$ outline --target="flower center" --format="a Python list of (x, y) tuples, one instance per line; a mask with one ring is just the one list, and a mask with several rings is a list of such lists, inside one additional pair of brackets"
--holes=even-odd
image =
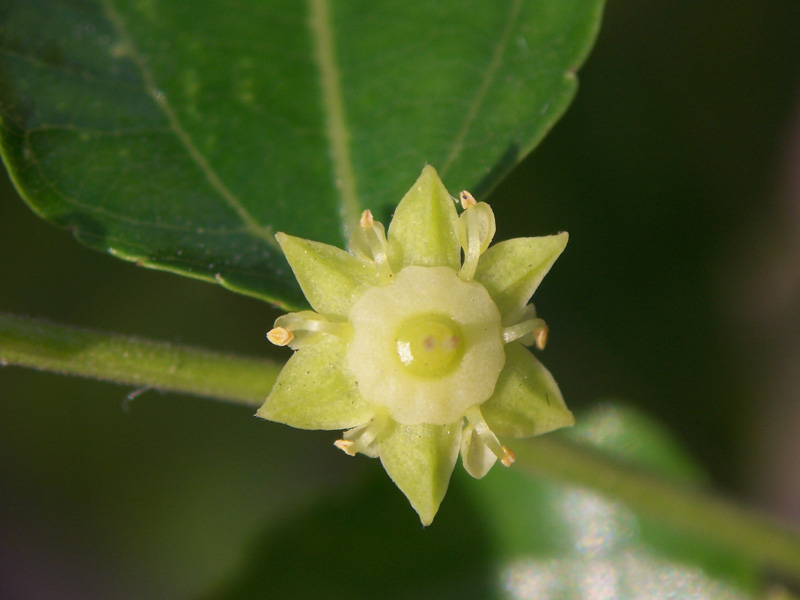
[(463, 281), (454, 269), (447, 267), (408, 266), (396, 273), (392, 283), (371, 287), (351, 306), (348, 317), (354, 331), (347, 350), (347, 365), (355, 377), (359, 392), (367, 401), (387, 408), (393, 420), (403, 425), (433, 424), (446, 425), (458, 422), (470, 406), (483, 403), (491, 397), (505, 361), (503, 334), (499, 310), (485, 288), (474, 281)]
[(463, 335), (457, 324), (449, 317), (442, 315), (421, 315), (404, 321), (396, 332), (396, 350), (399, 361), (410, 373), (419, 377), (437, 377), (450, 372), (457, 367), (464, 352), (465, 344)]

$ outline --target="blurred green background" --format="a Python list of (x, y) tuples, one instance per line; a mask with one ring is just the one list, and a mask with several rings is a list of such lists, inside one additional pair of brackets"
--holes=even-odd
[[(578, 98), (546, 140), (491, 196), (502, 238), (570, 231), (570, 245), (535, 296), (537, 307), (552, 329), (544, 359), (574, 411), (607, 397), (619, 397), (664, 422), (710, 472), (719, 489), (800, 522), (800, 3), (793, 0), (730, 1), (611, 0), (595, 51), (581, 71)], [(461, 586), (469, 597), (484, 597), (483, 578), (493, 547), (478, 501), (471, 500), (475, 486), (502, 486), (501, 478), (479, 483), (457, 477), (434, 525), (423, 535), (416, 516), (374, 461), (349, 458), (331, 447), (336, 433), (302, 432), (254, 419), (251, 409), (148, 391), (129, 401), (130, 389), (8, 367), (0, 373), (0, 596), (11, 598), (205, 598), (242, 572), (256, 569), (250, 550), (279, 566), (299, 535), (311, 579), (328, 554), (358, 559), (380, 549), (382, 542), (421, 548), (416, 569), (350, 581), (340, 572), (336, 589), (352, 586), (356, 597), (391, 597), (395, 578), (419, 577), (414, 597), (447, 597)], [(35, 218), (4, 180), (0, 192), (0, 310), (50, 318), (56, 321), (251, 354), (285, 357), (263, 339), (276, 315), (269, 307), (210, 285), (136, 267), (80, 247), (69, 235)], [(303, 571), (274, 571), (274, 597), (305, 597), (285, 582)], [(387, 532), (375, 506), (385, 506), (395, 528)], [(389, 564), (406, 560), (400, 550), (384, 557)]]

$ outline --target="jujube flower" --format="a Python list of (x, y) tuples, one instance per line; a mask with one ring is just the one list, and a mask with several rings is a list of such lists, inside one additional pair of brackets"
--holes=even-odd
[(350, 251), (280, 233), (276, 237), (313, 310), (287, 314), (277, 319), (267, 338), (295, 350), (257, 415), (303, 429), (347, 430), (335, 445), (346, 453), (379, 457), (386, 471), (407, 497), (425, 525), (432, 521), (443, 498), (459, 452), (467, 472), (481, 479), (498, 459), (509, 467), (515, 454), (497, 438), (529, 437), (574, 424), (553, 377), (524, 345), (545, 346), (548, 328), (528, 301), (567, 243), (567, 234), (513, 239), (489, 247), (495, 232), (495, 216), (487, 203), (477, 203), (468, 192), (461, 192), (461, 214), (433, 168), (428, 165), (397, 207), (388, 231), (366, 210), (349, 243)]

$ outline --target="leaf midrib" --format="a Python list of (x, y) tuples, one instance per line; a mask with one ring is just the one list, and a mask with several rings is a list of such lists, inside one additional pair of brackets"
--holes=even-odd
[(331, 158), (340, 200), (339, 211), (344, 239), (348, 239), (351, 228), (358, 222), (360, 207), (358, 199), (356, 180), (350, 150), (350, 137), (345, 113), (341, 82), (341, 76), (338, 66), (328, 0), (310, 0), (308, 24), (314, 44), (314, 56), (319, 73), (322, 96), (322, 105), (326, 122), (326, 132), (331, 149)]

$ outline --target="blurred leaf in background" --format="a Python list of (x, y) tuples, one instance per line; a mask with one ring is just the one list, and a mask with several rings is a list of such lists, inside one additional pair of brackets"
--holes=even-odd
[[(322, 597), (336, 599), (464, 598), (469, 599), (541, 600), (694, 598), (742, 600), (755, 597), (759, 579), (754, 569), (708, 544), (641, 519), (628, 509), (584, 489), (534, 479), (519, 470), (494, 469), (482, 483), (457, 475), (445, 505), (452, 504), (446, 518), (425, 530), (415, 527), (404, 505), (385, 480), (375, 478), (334, 497), (326, 497), (292, 519), (268, 527), (254, 545), (242, 571), (218, 592), (206, 597), (218, 600), (276, 597), (289, 600)], [(662, 428), (630, 408), (607, 403), (581, 418), (572, 436), (682, 482), (703, 480), (697, 468)]]
[[(554, 132), (497, 192), (498, 196), (526, 199), (534, 228), (546, 231), (555, 226), (570, 231), (570, 247), (538, 296), (537, 307), (559, 324), (548, 347), (548, 362), (557, 356), (566, 370), (552, 369), (568, 399), (587, 401), (605, 394), (619, 395), (656, 414), (686, 441), (723, 486), (765, 498), (772, 494), (754, 476), (769, 469), (773, 485), (793, 486), (793, 496), (772, 503), (786, 515), (800, 520), (798, 456), (799, 401), (800, 313), (798, 226), (800, 143), (800, 50), (795, 34), (800, 26), (800, 6), (795, 1), (775, 0), (760, 3), (734, 2), (721, 7), (709, 2), (648, 3), (618, 2), (610, 4), (601, 37), (581, 80), (581, 94)], [(510, 237), (530, 228), (521, 219), (517, 230), (503, 232)]]

